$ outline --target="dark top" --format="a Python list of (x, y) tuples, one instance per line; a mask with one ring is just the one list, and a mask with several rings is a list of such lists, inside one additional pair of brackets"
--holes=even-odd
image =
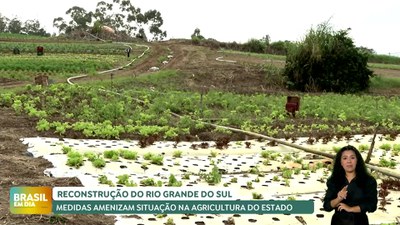
[[(334, 208), (331, 207), (330, 202), (337, 197), (338, 192), (345, 186), (348, 185), (347, 190), (347, 198), (341, 201), (344, 203), (351, 207), (354, 206), (359, 206), (361, 210), (361, 213), (348, 213), (343, 210), (340, 212), (336, 210), (332, 220), (338, 219), (339, 217), (364, 218), (364, 219), (368, 225), (368, 219), (365, 212), (374, 212), (377, 208), (378, 197), (377, 194), (377, 182), (373, 177), (367, 176), (366, 178), (357, 182), (357, 178), (355, 178), (349, 183), (345, 177), (343, 182), (335, 182), (328, 178), (327, 185), (327, 190), (324, 199), (323, 207), (325, 211), (332, 211)], [(343, 183), (341, 185), (337, 183)]]

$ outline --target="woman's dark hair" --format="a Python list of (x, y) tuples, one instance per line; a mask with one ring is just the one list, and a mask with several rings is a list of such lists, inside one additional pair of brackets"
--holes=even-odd
[(332, 180), (334, 184), (338, 185), (341, 189), (346, 181), (345, 175), (345, 171), (341, 164), (341, 158), (344, 151), (350, 150), (354, 152), (356, 156), (357, 160), (356, 169), (355, 167), (356, 176), (356, 180), (355, 180), (358, 186), (363, 186), (366, 177), (371, 176), (367, 171), (364, 160), (363, 159), (360, 153), (354, 146), (348, 145), (341, 148), (336, 155), (334, 161), (332, 175), (328, 178)]

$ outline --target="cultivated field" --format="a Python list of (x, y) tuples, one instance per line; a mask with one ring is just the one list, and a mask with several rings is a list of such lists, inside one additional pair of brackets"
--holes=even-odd
[[(114, 224), (114, 217), (102, 215), (84, 215), (40, 216), (12, 215), (8, 210), (9, 188), (13, 186), (129, 186), (194, 186), (198, 187), (217, 186), (235, 189), (243, 199), (315, 199), (315, 214), (302, 216), (308, 224), (328, 223), (331, 214), (321, 210), (321, 201), (332, 160), (264, 139), (260, 136), (272, 137), (290, 143), (330, 154), (345, 144), (353, 144), (366, 155), (376, 128), (378, 133), (371, 163), (392, 172), (399, 170), (400, 136), (400, 102), (398, 96), (400, 89), (396, 84), (400, 78), (399, 66), (376, 64), (370, 65), (377, 74), (368, 93), (353, 95), (339, 95), (327, 93), (295, 93), (286, 90), (279, 75), (284, 65), (284, 57), (239, 53), (193, 45), (187, 40), (174, 40), (157, 43), (127, 43), (133, 50), (129, 59), (125, 54), (126, 45), (93, 41), (70, 43), (59, 43), (53, 40), (22, 40), (17, 38), (0, 41), (0, 107), (0, 162), (3, 166), (1, 173), (0, 220), (8, 224), (49, 224), (53, 223), (80, 224)], [(118, 224), (165, 224), (170, 217), (177, 224), (226, 224), (233, 219), (238, 224), (301, 224), (297, 215), (131, 215), (127, 217), (118, 217)], [(380, 198), (381, 209), (369, 217), (373, 224), (393, 223), (399, 206), (399, 191), (390, 190), (390, 195)], [(300, 96), (300, 111), (293, 117), (286, 114), (285, 106), (287, 95)], [(50, 85), (46, 87), (33, 85), (33, 78), (39, 75), (48, 76)], [(45, 55), (37, 56), (35, 50), (37, 44), (45, 47)], [(379, 184), (389, 177), (375, 171)], [(67, 84), (67, 78), (79, 75), (88, 75), (71, 81), (76, 85)], [(11, 54), (14, 47), (20, 48), (20, 55)], [(172, 174), (177, 180), (175, 184), (169, 182)], [(256, 137), (248, 132), (260, 134)]]

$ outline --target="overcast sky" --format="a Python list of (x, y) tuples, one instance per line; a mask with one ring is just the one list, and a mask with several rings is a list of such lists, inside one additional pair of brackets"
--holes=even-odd
[[(200, 34), (206, 38), (213, 38), (219, 41), (230, 42), (234, 41), (243, 43), (253, 38), (260, 39), (268, 34), (273, 42), (281, 40), (301, 41), (307, 33), (310, 28), (315, 28), (319, 24), (329, 20), (335, 31), (351, 28), (350, 35), (356, 45), (374, 49), (378, 54), (395, 54), (400, 56), (400, 0), (384, 0), (378, 1), (366, 0), (362, 1), (348, 0), (276, 0), (272, 1), (266, 0), (203, 0), (199, 1), (183, 0), (130, 0), (133, 5), (145, 11), (152, 9), (159, 11), (164, 21), (162, 29), (167, 31), (167, 38), (189, 38), (196, 28), (200, 28)], [(56, 31), (52, 26), (53, 19), (60, 16), (69, 21), (65, 13), (71, 6), (78, 6), (93, 12), (99, 0), (0, 0), (0, 13), (10, 19), (16, 17), (24, 22), (29, 19), (37, 19), (46, 30), (51, 33)], [(113, 0), (103, 0), (108, 3)]]

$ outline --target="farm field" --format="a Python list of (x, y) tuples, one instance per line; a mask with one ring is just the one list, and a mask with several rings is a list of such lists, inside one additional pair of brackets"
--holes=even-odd
[[(400, 89), (396, 87), (384, 88), (374, 87), (365, 95), (352, 95), (308, 94), (289, 92), (277, 84), (280, 80), (273, 75), (284, 63), (283, 59), (264, 58), (248, 54), (239, 54), (192, 45), (186, 40), (174, 40), (166, 42), (149, 43), (150, 51), (129, 66), (107, 73), (99, 74), (95, 72), (122, 66), (130, 62), (145, 49), (132, 43), (133, 51), (131, 58), (127, 59), (120, 45), (115, 52), (112, 46), (106, 45), (105, 55), (74, 52), (67, 47), (63, 52), (52, 51), (39, 60), (75, 55), (98, 62), (89, 72), (85, 65), (65, 71), (57, 69), (46, 71), (53, 83), (47, 89), (30, 86), (18, 95), (4, 95), (0, 102), (0, 162), (4, 168), (1, 172), (0, 220), (8, 224), (50, 224), (54, 222), (69, 224), (114, 224), (114, 217), (101, 215), (66, 215), (62, 217), (13, 215), (8, 210), (8, 191), (10, 186), (61, 186), (100, 185), (98, 178), (105, 174), (115, 185), (118, 181), (117, 173), (122, 176), (121, 163), (129, 168), (134, 183), (140, 183), (141, 179), (151, 177), (168, 184), (168, 174), (173, 174), (186, 185), (199, 179), (194, 170), (191, 180), (181, 180), (182, 170), (191, 166), (186, 164), (197, 160), (198, 168), (210, 173), (212, 163), (219, 162), (218, 167), (232, 173), (244, 173), (248, 176), (237, 176), (238, 183), (229, 182), (235, 176), (223, 175), (221, 185), (229, 183), (228, 187), (240, 190), (244, 199), (251, 199), (253, 190), (245, 187), (250, 181), (254, 186), (254, 192), (259, 192), (266, 199), (274, 198), (269, 189), (283, 190), (285, 198), (292, 195), (297, 199), (321, 198), (324, 185), (318, 178), (326, 179), (327, 165), (310, 174), (310, 182), (307, 187), (312, 194), (297, 197), (290, 184), (300, 182), (308, 171), (304, 170), (286, 180), (274, 181), (274, 176), (281, 176), (283, 171), (275, 171), (285, 157), (292, 156), (294, 162), (311, 156), (297, 150), (280, 146), (268, 146), (266, 141), (259, 142), (256, 137), (190, 122), (189, 117), (226, 126), (230, 126), (258, 133), (333, 153), (333, 146), (351, 143), (356, 146), (369, 145), (377, 122), (381, 124), (375, 149), (373, 163), (394, 171), (399, 169), (399, 157), (397, 151), (400, 115), (399, 95)], [(85, 164), (78, 169), (65, 165), (68, 157), (61, 150), (44, 147), (33, 152), (34, 158), (27, 153), (29, 143), (44, 144), (49, 143), (80, 145), (76, 143), (96, 141), (107, 143), (113, 140), (117, 143), (127, 141), (133, 145), (131, 150), (139, 152), (139, 160), (134, 163), (122, 159), (117, 162), (110, 161), (103, 169), (92, 168), (90, 160), (85, 159)], [(44, 72), (33, 65), (21, 76), (9, 76), (19, 69), (12, 65), (13, 54), (8, 53), (0, 59), (11, 63), (0, 74), (0, 95), (14, 89), (21, 90), (24, 85), (32, 83), (34, 76)], [(272, 222), (278, 218), (282, 224), (302, 224), (294, 216), (274, 215), (254, 215), (239, 217), (235, 215), (236, 224), (258, 224), (266, 218)], [(391, 191), (391, 204), (386, 206), (387, 211), (377, 210), (373, 222), (377, 224), (394, 222), (396, 218), (391, 217), (400, 205), (399, 192)], [(182, 215), (173, 215), (176, 224), (190, 223), (221, 224), (231, 215), (214, 215), (191, 217), (184, 220)], [(150, 151), (156, 153), (161, 150), (167, 152), (163, 166), (150, 165), (146, 173), (141, 168), (144, 154)], [(154, 215), (140, 215), (139, 217), (118, 219), (121, 224), (154, 224), (163, 224), (170, 215), (161, 219)], [(300, 95), (301, 106), (296, 118), (288, 117), (283, 109), (287, 95)], [(381, 67), (374, 65), (374, 69), (381, 78), (400, 79), (400, 70), (396, 67)], [(316, 206), (316, 214), (305, 218), (307, 224), (316, 224), (330, 219), (331, 214), (319, 211), (320, 201)], [(213, 147), (197, 150), (190, 148), (194, 143), (208, 142), (210, 146), (229, 137), (228, 143), (219, 142), (224, 148)], [(65, 171), (88, 171), (91, 178), (81, 179), (74, 177), (65, 178)], [(67, 77), (89, 73), (89, 76), (74, 80), (74, 87), (64, 84)], [(90, 121), (96, 127), (91, 130), (79, 127), (83, 121)], [(251, 168), (249, 164), (258, 165), (257, 170), (266, 172), (263, 177)], [(280, 151), (280, 156), (263, 164), (264, 160)], [(182, 150), (182, 157), (172, 157), (175, 150)], [(381, 146), (390, 142), (390, 148), (386, 153)], [(155, 134), (160, 140), (151, 143), (150, 137)], [(179, 118), (169, 116), (169, 112), (184, 116)], [(251, 148), (246, 148), (245, 140), (252, 142)], [(151, 67), (158, 67), (159, 71), (150, 71)], [(50, 170), (53, 176), (47, 176), (50, 167), (56, 167)], [(78, 57), (67, 57), (64, 61), (68, 61)], [(15, 99), (11, 102), (6, 98), (11, 96)], [(31, 59), (38, 57), (30, 52)], [(214, 152), (215, 161), (209, 156)], [(329, 160), (318, 158), (322, 163)], [(199, 185), (208, 185), (203, 180)], [(268, 149), (274, 152), (268, 156)], [(241, 166), (234, 163), (241, 160)], [(323, 141), (327, 147), (321, 147)], [(153, 176), (161, 173), (161, 177)]]

